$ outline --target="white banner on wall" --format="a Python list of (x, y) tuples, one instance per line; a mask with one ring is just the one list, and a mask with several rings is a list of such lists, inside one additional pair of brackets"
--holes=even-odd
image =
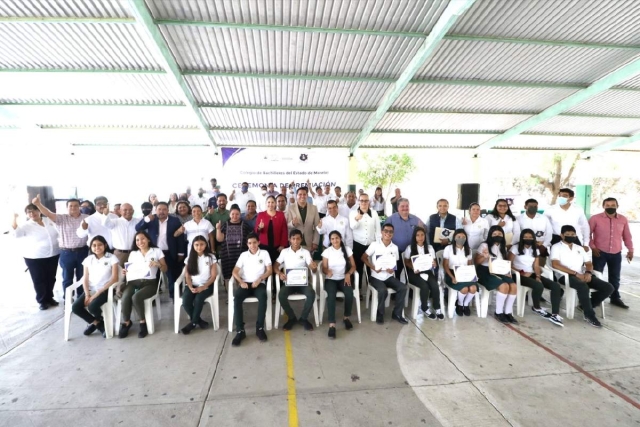
[(256, 193), (260, 186), (273, 182), (278, 191), (281, 185), (289, 185), (293, 180), (296, 187), (305, 186), (308, 179), (313, 187), (328, 185), (332, 187), (340, 186), (346, 194), (348, 183), (348, 153), (345, 149), (317, 148), (310, 149), (280, 148), (236, 148), (222, 147), (223, 173), (219, 183), (223, 189), (235, 189), (240, 188), (242, 182), (248, 182), (250, 191)]

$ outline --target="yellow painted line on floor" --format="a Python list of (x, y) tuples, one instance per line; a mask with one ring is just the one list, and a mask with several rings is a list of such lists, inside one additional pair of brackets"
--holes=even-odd
[(288, 402), (289, 423), (289, 427), (298, 427), (297, 399), (296, 396), (296, 387), (294, 373), (293, 354), (290, 336), (290, 331), (284, 331), (285, 345), (285, 349), (287, 368), (287, 380)]

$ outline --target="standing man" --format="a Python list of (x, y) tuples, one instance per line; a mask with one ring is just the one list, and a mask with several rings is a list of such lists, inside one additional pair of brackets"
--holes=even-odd
[(353, 255), (356, 266), (361, 278), (363, 278), (363, 269), (365, 264), (362, 257), (371, 243), (375, 242), (382, 237), (379, 217), (376, 212), (370, 209), (370, 200), (368, 194), (365, 193), (359, 197), (359, 208), (349, 213), (349, 224), (353, 232)]
[(545, 210), (544, 214), (548, 217), (552, 227), (553, 233), (551, 244), (554, 244), (562, 240), (561, 234), (561, 230), (564, 225), (570, 225), (576, 229), (577, 243), (582, 246), (585, 251), (589, 252), (590, 234), (589, 224), (583, 210), (573, 203), (575, 194), (573, 190), (567, 188), (559, 189), (557, 200), (557, 204), (552, 206)]
[[(524, 206), (526, 211), (524, 215), (519, 215), (513, 225), (513, 234), (512, 245), (516, 245), (519, 241), (521, 231), (525, 229), (530, 229), (534, 231), (536, 239), (538, 252), (541, 257), (549, 257), (548, 249), (551, 244), (553, 230), (551, 224), (546, 216), (538, 213), (538, 202), (534, 199), (527, 199)], [(541, 262), (541, 267), (545, 264)]]
[(169, 292), (172, 299), (174, 298), (174, 283), (180, 275), (184, 265), (185, 248), (184, 245), (185, 240), (182, 236), (174, 237), (174, 233), (181, 228), (182, 224), (178, 218), (168, 214), (168, 204), (165, 202), (159, 202), (156, 206), (156, 214), (151, 214), (145, 217), (136, 224), (136, 231), (144, 230), (148, 232), (152, 240), (153, 244), (163, 251), (168, 269), (167, 271)]
[[(268, 197), (267, 186), (262, 184), (261, 189), (260, 195), (258, 198), (256, 205), (256, 209), (258, 213), (266, 211), (266, 197)], [(276, 195), (278, 194), (277, 192)]]
[[(41, 203), (39, 194), (31, 201), (41, 213), (55, 223), (58, 230), (60, 253), (59, 264), (62, 270), (63, 299), (66, 297), (66, 288), (73, 283), (75, 272), (75, 279), (78, 280), (83, 276), (84, 269), (82, 263), (88, 254), (87, 237), (78, 237), (76, 232), (84, 220), (88, 215), (80, 213), (80, 201), (77, 199), (68, 199), (67, 204), (68, 214), (61, 214), (53, 213)], [(83, 289), (81, 286), (78, 291), (79, 295), (83, 293)]]
[(216, 185), (211, 192), (210, 192), (206, 195), (209, 196), (208, 200), (207, 207), (210, 208), (216, 209), (218, 207), (217, 204), (217, 200), (220, 193), (220, 186)]
[(446, 199), (441, 199), (437, 201), (437, 213), (430, 216), (428, 228), (429, 239), (435, 251), (443, 250), (447, 245), (451, 243), (450, 239), (444, 238), (440, 238), (440, 243), (435, 243), (435, 232), (436, 228), (452, 230), (463, 228), (461, 220), (455, 216), (448, 213), (449, 203)]
[[(392, 241), (397, 247), (401, 255), (411, 243), (413, 233), (413, 229), (417, 226), (425, 228), (424, 224), (420, 218), (410, 213), (410, 204), (408, 199), (404, 198), (397, 199), (397, 207), (398, 211), (386, 219), (385, 224), (392, 224), (394, 231)], [(395, 274), (396, 278), (400, 279), (404, 263), (401, 257), (397, 261), (397, 266)], [(428, 249), (429, 241), (426, 241), (425, 245)]]
[(198, 190), (197, 197), (194, 197), (190, 202), (191, 207), (198, 205), (205, 211), (208, 207), (208, 202), (209, 198), (205, 197), (205, 193), (203, 189), (199, 188)]
[(246, 213), (241, 214), (242, 221), (246, 223), (252, 230), (255, 229), (255, 225), (257, 214), (256, 205), (256, 201), (251, 200), (246, 203)]
[(111, 234), (111, 230), (103, 225), (105, 217), (108, 217), (112, 220), (119, 218), (114, 214), (109, 213), (108, 199), (103, 196), (97, 196), (94, 201), (96, 207), (96, 211), (82, 222), (81, 226), (79, 226), (76, 232), (79, 238), (86, 238), (89, 243), (95, 236), (100, 235), (104, 237), (109, 247), (108, 249), (113, 249)]
[(317, 250), (319, 238), (318, 232), (316, 228), (319, 222), (319, 217), (317, 207), (308, 203), (308, 192), (306, 187), (299, 187), (296, 193), (296, 203), (291, 204), (287, 209), (286, 216), (289, 232), (293, 229), (297, 229), (301, 231), (303, 235), (302, 246), (303, 247), (313, 253)]
[(219, 193), (217, 200), (217, 208), (213, 209), (209, 208), (209, 213), (204, 217), (215, 227), (220, 222), (224, 223), (228, 221), (230, 217), (230, 212), (226, 209), (227, 201), (227, 196), (223, 193)]
[(335, 230), (339, 232), (346, 247), (353, 249), (353, 237), (351, 228), (349, 225), (349, 219), (339, 214), (338, 203), (334, 200), (329, 200), (327, 207), (328, 214), (320, 220), (316, 228), (319, 233), (323, 235), (323, 246), (326, 248), (330, 247), (330, 243), (329, 234)]
[(211, 189), (205, 193), (205, 198), (208, 200), (213, 197), (217, 198), (217, 194), (219, 193), (219, 187), (217, 183), (217, 179), (216, 178), (212, 178), (210, 180)]
[(341, 193), (341, 187), (337, 186), (334, 189), (335, 195), (331, 195), (329, 196), (330, 200), (335, 200), (338, 204), (339, 205), (345, 203), (345, 200)]
[(626, 259), (631, 262), (634, 254), (632, 238), (627, 218), (617, 213), (618, 203), (615, 198), (606, 198), (603, 202), (604, 212), (593, 216), (588, 220), (591, 232), (591, 241), (590, 245), (593, 252), (593, 268), (602, 273), (606, 264), (608, 272), (608, 282), (615, 288), (610, 297), (610, 304), (626, 309), (630, 308), (622, 300), (619, 292), (622, 257), (621, 253), (623, 241), (627, 250)]
[(269, 182), (271, 183), (268, 183), (267, 192), (265, 196), (266, 197), (271, 196), (276, 197), (279, 195), (278, 191), (275, 190), (275, 185), (273, 182)]
[(122, 204), (118, 203), (114, 205), (112, 213), (117, 216), (120, 217), (122, 216), (121, 209), (121, 205)]
[(127, 261), (132, 248), (136, 232), (136, 226), (140, 219), (138, 218), (133, 218), (133, 214), (134, 210), (131, 204), (125, 203), (121, 205), (122, 218), (113, 219), (108, 215), (103, 216), (103, 226), (111, 231), (111, 239), (114, 250), (114, 254), (119, 261), (120, 266), (124, 269), (124, 265)]
[(248, 201), (251, 200), (255, 201), (256, 199), (254, 195), (248, 190), (249, 186), (247, 182), (243, 182), (241, 185), (241, 193), (237, 194), (235, 188), (232, 192), (229, 199), (231, 201), (235, 201), (238, 205), (242, 213), (246, 213), (246, 206)]
[(401, 197), (402, 199), (401, 190), (398, 188), (396, 188), (394, 197), (391, 198), (390, 202), (392, 206), (392, 214), (397, 212), (397, 202)]
[(327, 213), (327, 203), (329, 200), (328, 194), (323, 194), (323, 190), (321, 186), (316, 186), (316, 190), (315, 194), (308, 179), (307, 181), (308, 187), (314, 200), (313, 204), (317, 207), (320, 218), (324, 218)]
[(349, 218), (352, 211), (357, 211), (359, 206), (356, 202), (356, 197), (355, 192), (349, 191), (343, 199), (343, 200), (347, 200), (343, 203), (340, 203), (338, 208), (339, 210), (339, 215)]
[(281, 194), (279, 194), (276, 198), (277, 211), (285, 212), (287, 207), (287, 199), (285, 195)]

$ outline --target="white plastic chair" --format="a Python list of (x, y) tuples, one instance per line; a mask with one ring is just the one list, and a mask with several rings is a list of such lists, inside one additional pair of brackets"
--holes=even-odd
[[(410, 315), (414, 320), (417, 319), (419, 309), (421, 306), (422, 302), (420, 298), (420, 288), (410, 283), (406, 265), (403, 271), (403, 276), (407, 285), (408, 285), (409, 289), (413, 291), (413, 296)], [(444, 307), (444, 293), (440, 282), (437, 278), (440, 291), (440, 305), (442, 311)]]
[[(319, 276), (320, 298), (320, 309), (319, 313), (320, 325), (323, 321), (324, 312), (326, 304), (326, 300), (328, 297), (328, 292), (324, 289), (325, 275), (320, 271), (318, 271)], [(354, 288), (354, 301), (356, 305), (358, 319), (358, 323), (361, 323), (360, 292), (359, 275), (356, 270), (354, 273), (354, 280), (352, 284)], [(345, 298), (344, 293), (340, 291), (336, 292), (336, 297)]]
[[(217, 264), (217, 274), (216, 279), (212, 285), (213, 287), (213, 295), (205, 299), (204, 303), (208, 303), (211, 309), (211, 314), (214, 326), (214, 331), (219, 330), (219, 297), (218, 299), (219, 284), (223, 281), (220, 261)], [(185, 269), (176, 281), (174, 285), (174, 332), (179, 334), (179, 325), (182, 302), (183, 299), (179, 298), (180, 292), (180, 286), (184, 281)]]
[[(108, 339), (113, 338), (114, 326), (114, 321), (113, 317), (114, 311), (114, 305), (113, 301), (114, 297), (114, 288), (124, 281), (124, 276), (120, 267), (118, 265), (119, 281), (109, 287), (108, 291), (108, 299), (106, 303), (101, 306), (106, 337)], [(65, 293), (64, 327), (64, 340), (69, 341), (70, 326), (72, 315), (72, 305), (73, 301), (77, 295), (77, 289), (82, 287), (83, 279), (82, 277), (79, 281), (66, 288)]]
[[(553, 268), (550, 264), (544, 267), (550, 269), (552, 272), (560, 274), (564, 279), (564, 285), (558, 280), (559, 285), (564, 287), (565, 291), (565, 298), (566, 314), (568, 319), (573, 319), (575, 314), (575, 309), (578, 303), (577, 291), (569, 286), (569, 274)], [(602, 318), (605, 319), (605, 307), (604, 300), (601, 304)], [(595, 276), (600, 279), (602, 279), (602, 275), (599, 271), (594, 271)], [(590, 288), (590, 292), (595, 292), (595, 290)]]
[[(532, 291), (531, 288), (521, 285), (521, 278), (520, 273), (516, 271), (511, 271), (515, 277), (517, 287), (516, 312), (518, 317), (524, 317), (524, 315), (526, 304), (526, 295)], [(553, 277), (553, 272), (543, 267), (541, 267), (542, 276), (550, 280), (554, 280)], [(533, 306), (533, 301), (531, 301), (531, 305)]]
[[(278, 329), (280, 315), (281, 316), (284, 312), (281, 307), (279, 299), (280, 285), (280, 279), (278, 274), (275, 274), (276, 288), (275, 311), (274, 324), (274, 328)], [(313, 315), (314, 313), (316, 327), (320, 326), (319, 325), (318, 306), (317, 278), (317, 274), (312, 272), (310, 268), (308, 268), (308, 273), (312, 280), (312, 288), (314, 291), (316, 296), (313, 303)], [(299, 294), (294, 294), (287, 296), (289, 301), (305, 300), (306, 299), (305, 295)], [(281, 269), (286, 267), (282, 264)]]
[[(235, 278), (233, 277), (229, 280), (228, 293), (228, 326), (229, 332), (233, 332), (234, 316), (234, 290)], [(266, 285), (267, 301), (266, 317), (265, 322), (266, 330), (271, 330), (273, 317), (272, 314), (271, 291), (272, 276), (270, 276), (267, 281)], [(257, 303), (258, 299), (255, 297), (249, 297), (244, 300), (244, 303)]]
[[(158, 318), (158, 320), (161, 320), (161, 303), (159, 295), (160, 288), (163, 284), (168, 283), (168, 280), (165, 273), (161, 273), (156, 292), (156, 294), (149, 298), (145, 299), (144, 303), (145, 311), (145, 320), (149, 334), (153, 334), (155, 332), (155, 328), (153, 312), (153, 302), (156, 301), (156, 307)], [(119, 299), (116, 306), (116, 312), (115, 333), (119, 334), (121, 324), (122, 310), (122, 301)]]
[[(458, 296), (458, 291), (448, 286), (448, 299), (447, 314), (449, 318), (453, 318), (455, 313), (455, 304), (457, 300)], [(444, 278), (443, 255), (443, 250), (436, 252), (436, 257), (438, 261), (439, 267), (441, 274), (441, 278), (443, 286), (441, 289), (442, 296), (444, 293), (444, 287), (445, 283)], [(476, 292), (474, 299), (476, 307), (477, 316), (482, 317), (481, 303), (480, 300), (479, 286), (477, 286), (478, 290)], [(472, 260), (475, 254), (474, 250), (472, 250)]]
[[(365, 299), (365, 308), (369, 308), (369, 299), (371, 296), (371, 304), (370, 315), (371, 321), (376, 321), (378, 300), (378, 292), (374, 287), (369, 285), (369, 280), (365, 266), (363, 270), (363, 282), (365, 285), (366, 290)], [(385, 302), (385, 307), (389, 307), (390, 303), (390, 295), (396, 293), (395, 289), (387, 288), (387, 296)], [(407, 307), (408, 305), (408, 290), (405, 299), (404, 306)], [(401, 315), (404, 317), (404, 308)]]

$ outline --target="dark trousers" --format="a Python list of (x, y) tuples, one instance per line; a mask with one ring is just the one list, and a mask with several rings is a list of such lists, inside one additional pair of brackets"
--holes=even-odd
[(182, 272), (184, 265), (179, 263), (177, 259), (172, 257), (169, 251), (163, 251), (165, 258), (165, 262), (167, 265), (167, 275), (168, 281), (167, 285), (169, 289), (170, 298), (174, 299), (174, 282), (178, 279)]
[(267, 304), (272, 302), (267, 302), (266, 284), (262, 283), (256, 288), (251, 288), (251, 283), (247, 283), (248, 287), (247, 290), (239, 286), (234, 290), (234, 312), (237, 332), (244, 330), (243, 311), (243, 303), (246, 298), (255, 297), (258, 299), (258, 314), (256, 324), (256, 329), (264, 328), (266, 314)]
[(407, 286), (396, 278), (392, 276), (384, 281), (382, 281), (373, 277), (370, 278), (370, 286), (373, 286), (378, 292), (378, 299), (377, 316), (384, 316), (385, 302), (388, 293), (387, 288), (395, 289), (396, 295), (393, 312), (394, 315), (401, 317), (407, 290)]
[(84, 294), (77, 297), (72, 306), (72, 312), (81, 318), (87, 323), (92, 323), (95, 321), (103, 321), (101, 306), (108, 301), (108, 291), (103, 292), (85, 308), (84, 301), (85, 303), (85, 298)]
[(557, 282), (550, 280), (545, 277), (541, 277), (541, 282), (539, 282), (532, 277), (526, 277), (521, 275), (520, 279), (521, 281), (521, 285), (532, 289), (532, 294), (533, 306), (536, 308), (540, 308), (541, 297), (544, 289), (545, 288), (550, 290), (552, 310), (552, 314), (559, 314), (561, 297), (563, 293), (562, 289)]
[(363, 275), (363, 268), (366, 268), (369, 276), (370, 274), (370, 270), (363, 262), (361, 258), (364, 253), (365, 253), (368, 246), (363, 245), (355, 241), (353, 243), (353, 255), (356, 266), (356, 269), (362, 279)]
[(613, 300), (620, 299), (621, 297), (619, 292), (622, 257), (621, 252), (613, 254), (600, 251), (600, 257), (593, 256), (593, 265), (594, 269), (602, 273), (606, 264), (608, 271), (608, 282), (613, 286), (614, 290), (610, 297)]
[(206, 299), (212, 296), (214, 291), (214, 286), (213, 284), (203, 291), (196, 294), (192, 293), (189, 287), (185, 289), (182, 296), (182, 305), (189, 316), (192, 323), (196, 323), (201, 320), (200, 316)]
[[(59, 264), (62, 270), (63, 284), (62, 282), (63, 290), (63, 299), (66, 294), (66, 288), (74, 283), (74, 272), (75, 274), (75, 281), (79, 281), (83, 274), (83, 267), (82, 263), (88, 254), (88, 247), (85, 246), (76, 250), (68, 250), (62, 249), (59, 258)], [(82, 287), (78, 287), (78, 296), (84, 292)]]
[(428, 272), (428, 280), (425, 281), (420, 275), (409, 269), (407, 270), (409, 281), (412, 284), (419, 287), (420, 291), (421, 308), (424, 312), (428, 307), (428, 300), (431, 295), (434, 311), (440, 309), (440, 297), (438, 284), (433, 272)]
[(52, 257), (35, 259), (23, 258), (31, 276), (35, 292), (36, 292), (36, 301), (40, 304), (45, 303), (53, 299), (53, 290), (55, 286), (59, 255), (57, 255)]
[(395, 274), (395, 276), (398, 280), (399, 279), (401, 278), (404, 267), (404, 261), (402, 256), (400, 256), (400, 258), (397, 262)]
[[(594, 307), (598, 307), (614, 290), (612, 285), (593, 276), (590, 282), (586, 283), (574, 276), (569, 276), (570, 287), (576, 290), (579, 302), (583, 309), (585, 316), (590, 316), (595, 315)], [(590, 294), (589, 288), (597, 290), (591, 296)], [(559, 283), (564, 284), (564, 277), (560, 277)]]
[[(296, 319), (295, 313), (290, 304), (288, 298), (291, 295), (298, 293), (304, 295), (306, 298), (305, 303), (299, 320), (306, 320), (308, 317), (316, 299), (316, 294), (312, 287), (307, 285), (308, 286), (282, 286), (279, 291), (278, 298), (281, 306), (289, 319)], [(279, 313), (275, 314), (279, 316)]]
[(336, 310), (336, 296), (338, 291), (343, 292), (344, 294), (344, 317), (349, 317), (351, 314), (354, 295), (353, 286), (346, 286), (344, 283), (344, 279), (340, 280), (325, 279), (324, 287), (327, 293), (328, 319), (330, 324), (336, 322), (335, 312)]
[[(145, 313), (144, 302), (147, 298), (151, 298), (157, 293), (158, 283), (157, 279), (139, 279), (137, 280), (127, 281), (121, 300), (122, 302), (122, 315), (124, 322), (130, 321), (132, 308), (135, 308), (136, 311), (140, 320), (145, 320)], [(157, 300), (157, 304), (161, 303)]]

